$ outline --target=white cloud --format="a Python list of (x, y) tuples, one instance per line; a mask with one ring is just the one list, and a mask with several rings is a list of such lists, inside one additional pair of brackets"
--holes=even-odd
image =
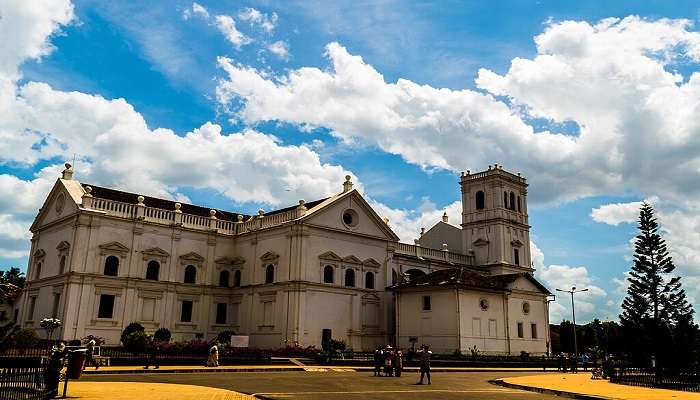
[(274, 12), (270, 15), (263, 13), (256, 9), (252, 8), (247, 8), (239, 13), (239, 18), (244, 21), (248, 21), (252, 25), (256, 25), (265, 31), (269, 33), (273, 31), (276, 26), (278, 18), (278, 15)]
[(240, 49), (240, 47), (253, 41), (248, 37), (239, 31), (236, 26), (235, 22), (232, 17), (225, 15), (217, 15), (215, 18), (215, 23), (220, 32), (222, 33), (231, 44), (233, 44), (236, 49)]
[(239, 49), (245, 45), (250, 43), (254, 40), (244, 34), (237, 29), (235, 20), (230, 15), (216, 15), (212, 17), (207, 9), (203, 6), (195, 2), (193, 2), (191, 7), (184, 10), (183, 17), (186, 20), (195, 15), (200, 17), (210, 25), (215, 26), (219, 31), (236, 49)]
[(389, 218), (389, 224), (393, 231), (400, 237), (403, 242), (411, 243), (420, 236), (420, 230), (423, 226), (427, 230), (442, 220), (443, 213), (447, 212), (450, 223), (457, 225), (461, 224), (461, 212), (462, 210), (461, 201), (457, 201), (449, 204), (442, 208), (437, 208), (434, 203), (426, 199), (418, 210), (395, 209), (373, 200), (369, 197), (368, 201), (377, 213), (383, 218)]
[(591, 214), (592, 219), (597, 222), (615, 226), (619, 225), (621, 223), (633, 223), (638, 220), (640, 208), (643, 202), (615, 203), (602, 205), (596, 208), (592, 209)]
[(284, 41), (280, 40), (272, 43), (267, 47), (269, 51), (277, 56), (281, 59), (286, 61), (289, 60), (290, 55), (289, 52), (289, 45)]
[[(453, 170), (478, 169), (495, 162), (526, 173), (532, 186), (531, 202), (566, 200), (601, 194), (622, 194), (632, 191), (684, 201), (689, 193), (700, 194), (700, 156), (693, 149), (700, 145), (700, 123), (695, 117), (700, 106), (700, 74), (691, 74), (686, 80), (677, 73), (669, 72), (677, 58), (696, 64), (700, 59), (700, 34), (691, 30), (688, 21), (665, 19), (650, 21), (630, 16), (622, 20), (605, 20), (597, 24), (567, 21), (553, 24), (537, 37), (538, 53), (534, 59), (515, 58), (505, 76), (482, 69), (475, 83), (484, 91), (439, 89), (402, 79), (394, 83), (386, 82), (379, 72), (337, 43), (328, 44), (326, 52), (332, 66), (326, 70), (310, 67), (299, 68), (284, 75), (273, 76), (222, 58), (218, 62), (228, 76), (218, 84), (218, 100), (231, 107), (236, 117), (250, 123), (269, 120), (279, 120), (297, 124), (330, 128), (333, 134), (348, 142), (359, 140), (374, 144), (415, 164)], [(544, 118), (553, 122), (572, 122), (581, 129), (578, 134), (558, 134), (547, 131), (536, 132), (522, 116)], [(508, 104), (491, 95), (509, 97)], [(658, 171), (665, 171), (666, 179), (658, 179)], [(469, 149), (470, 157), (464, 157), (464, 149)]]

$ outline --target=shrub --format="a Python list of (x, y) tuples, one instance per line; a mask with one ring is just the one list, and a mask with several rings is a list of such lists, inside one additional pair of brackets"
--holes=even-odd
[(345, 341), (341, 340), (331, 339), (329, 345), (331, 352), (341, 352), (345, 351), (346, 347), (346, 345)]
[[(102, 346), (107, 341), (102, 337), (92, 335), (88, 335), (82, 339), (83, 344), (84, 343), (88, 343), (90, 340), (94, 340), (96, 346)], [(80, 345), (80, 342), (77, 344)]]
[(148, 346), (150, 341), (150, 337), (143, 331), (135, 331), (128, 334), (125, 338), (123, 342), (124, 348), (128, 351), (134, 354), (137, 354), (145, 352)]
[(155, 331), (154, 336), (154, 340), (161, 342), (170, 342), (172, 336), (170, 331), (166, 328), (162, 327)]
[(223, 343), (227, 345), (230, 345), (230, 339), (232, 335), (236, 335), (237, 334), (233, 331), (223, 331), (218, 333), (217, 338), (216, 340), (220, 343)]
[(14, 335), (14, 340), (15, 346), (24, 349), (33, 347), (37, 345), (39, 341), (39, 338), (35, 330), (26, 328), (18, 330)]
[(128, 335), (134, 332), (145, 332), (145, 328), (140, 324), (136, 322), (133, 322), (126, 326), (121, 335), (120, 339), (122, 344), (126, 346), (126, 342), (125, 341)]

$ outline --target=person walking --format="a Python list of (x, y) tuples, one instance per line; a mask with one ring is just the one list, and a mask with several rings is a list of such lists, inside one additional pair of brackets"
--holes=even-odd
[(428, 384), (431, 385), (430, 366), (430, 360), (432, 353), (427, 345), (423, 345), (418, 353), (419, 362), (420, 366), (420, 381), (416, 384), (422, 385), (423, 383), (424, 376), (427, 375)]
[(88, 339), (89, 339), (86, 345), (87, 350), (86, 355), (86, 366), (89, 365), (95, 366), (95, 370), (99, 369), (99, 364), (94, 357), (94, 353), (96, 345), (96, 342), (92, 336), (89, 336)]
[(403, 354), (401, 350), (402, 349), (396, 349), (395, 355), (393, 359), (393, 366), (394, 372), (396, 377), (400, 377), (403, 369)]
[(154, 369), (159, 369), (159, 364), (158, 355), (160, 351), (160, 343), (156, 340), (151, 337), (148, 344), (147, 354), (146, 361), (144, 369), (148, 369), (150, 365), (154, 365)]
[(206, 365), (208, 367), (217, 367), (219, 366), (218, 359), (218, 344), (215, 342), (209, 351), (209, 356)]
[(45, 378), (47, 390), (51, 391), (51, 398), (58, 396), (58, 390), (60, 378), (60, 372), (63, 366), (63, 361), (67, 353), (65, 342), (61, 341), (56, 346), (52, 348), (45, 371)]

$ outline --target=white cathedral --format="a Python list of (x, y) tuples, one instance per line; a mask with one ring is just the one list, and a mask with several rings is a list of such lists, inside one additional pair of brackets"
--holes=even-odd
[(530, 250), (526, 179), (495, 165), (480, 173), (463, 173), (460, 180), (463, 207), (461, 225), (450, 224), (446, 215), (412, 244), (402, 243), (386, 221), (372, 209), (347, 176), (340, 193), (333, 196), (251, 216), (135, 194), (75, 181), (68, 163), (33, 222), (27, 286), (16, 303), (18, 325), (39, 330), (40, 319), (54, 316), (64, 322), (58, 337), (69, 340), (96, 334), (115, 346), (125, 325), (137, 321), (150, 332), (165, 326), (176, 340), (191, 339), (200, 334), (209, 340), (224, 330), (247, 336), (251, 347), (266, 348), (294, 345), (319, 347), (330, 338), (344, 340), (354, 351), (367, 351), (387, 342), (407, 349), (413, 344), (429, 344), (435, 352), (467, 352), (475, 346), (483, 354), (545, 354), (549, 348), (548, 290), (533, 277)]

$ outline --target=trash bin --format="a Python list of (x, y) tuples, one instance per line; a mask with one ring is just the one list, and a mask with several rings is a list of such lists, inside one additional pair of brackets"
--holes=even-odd
[(69, 351), (68, 354), (68, 363), (66, 375), (68, 379), (80, 379), (83, 370), (86, 358), (87, 349), (77, 349), (79, 350)]

